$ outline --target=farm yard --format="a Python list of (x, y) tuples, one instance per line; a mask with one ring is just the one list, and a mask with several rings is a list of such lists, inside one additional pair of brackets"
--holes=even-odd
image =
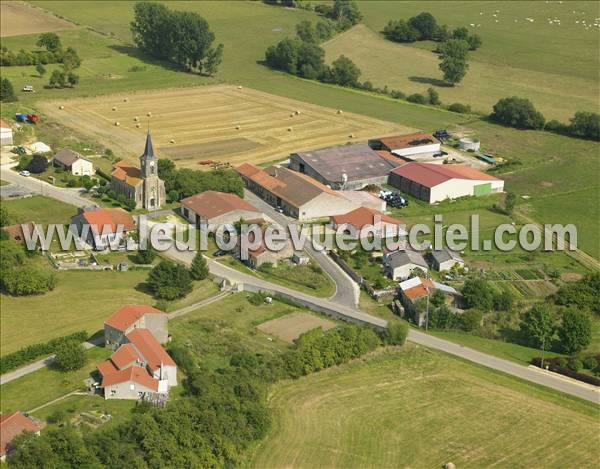
[(267, 94), (256, 90), (227, 85), (210, 86), (124, 94), (101, 97), (39, 103), (40, 108), (53, 119), (84, 134), (94, 135), (119, 156), (131, 159), (136, 158), (143, 147), (146, 130), (150, 124), (154, 145), (160, 155), (172, 159), (178, 166), (198, 168), (201, 161), (211, 160), (235, 165), (247, 162), (262, 164), (286, 158), (293, 150), (318, 148), (355, 141), (366, 141), (370, 136), (409, 132), (413, 129), (396, 124), (350, 113), (340, 113), (336, 110)]
[(39, 9), (17, 1), (4, 1), (0, 3), (0, 37), (6, 37), (37, 33), (58, 31), (73, 28), (74, 24), (61, 19), (53, 15), (45, 13)]
[[(390, 350), (300, 379), (277, 384), (269, 400), (274, 416), (273, 427), (266, 439), (257, 449), (252, 466), (258, 467), (441, 467), (450, 460), (458, 467), (480, 467), (496, 465), (507, 467), (558, 466), (593, 467), (600, 456), (597, 441), (597, 411), (594, 405), (568, 399), (520, 381), (424, 348), (408, 346), (401, 350)], [(563, 445), (566, 438), (572, 443)]]

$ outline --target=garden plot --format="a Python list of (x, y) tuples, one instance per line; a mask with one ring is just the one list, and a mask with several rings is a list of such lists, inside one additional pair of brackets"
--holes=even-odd
[(324, 331), (333, 328), (336, 324), (329, 320), (308, 313), (300, 312), (296, 312), (276, 319), (270, 320), (258, 326), (258, 329), (265, 333), (272, 335), (286, 342), (291, 343), (295, 340), (302, 334), (316, 328), (321, 327)]

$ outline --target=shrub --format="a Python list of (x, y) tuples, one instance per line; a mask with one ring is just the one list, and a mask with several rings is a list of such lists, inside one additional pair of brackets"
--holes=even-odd
[(390, 94), (391, 96), (392, 97), (396, 99), (406, 99), (406, 94), (399, 90), (392, 90)]
[(470, 113), (471, 111), (471, 106), (460, 103), (452, 103), (448, 108), (451, 112), (460, 113)]
[(434, 89), (430, 87), (427, 91), (428, 95), (428, 99), (429, 103), (433, 105), (437, 105), (441, 104), (440, 98), (439, 97), (439, 93)]
[(46, 171), (48, 167), (48, 161), (46, 157), (39, 155), (34, 155), (27, 167), (27, 170), (34, 174), (38, 174), (42, 173)]
[(198, 252), (195, 256), (192, 262), (190, 269), (190, 275), (192, 279), (197, 280), (203, 280), (207, 278), (209, 274), (209, 270), (207, 262), (202, 253), (203, 252)]
[(563, 351), (570, 354), (577, 353), (584, 349), (590, 344), (592, 337), (592, 324), (589, 315), (585, 312), (571, 309), (564, 312), (562, 318), (562, 323), (558, 331), (558, 333)]
[(248, 300), (251, 305), (255, 306), (259, 306), (265, 303), (265, 300), (267, 296), (264, 292), (255, 292), (248, 295)]
[(595, 370), (598, 366), (598, 361), (593, 357), (586, 357), (583, 361), (583, 365), (586, 369), (591, 370)]
[(408, 335), (409, 328), (407, 323), (403, 321), (394, 321), (388, 323), (388, 327), (381, 333), (382, 340), (389, 345), (403, 345), (405, 342)]
[(464, 312), (460, 317), (461, 328), (466, 331), (472, 331), (480, 327), (482, 322), (483, 316), (482, 312), (475, 309), (471, 309)]
[(2, 78), (0, 82), (0, 102), (13, 102), (18, 100), (15, 94), (14, 89), (12, 84), (8, 78)]
[(417, 93), (410, 95), (407, 97), (407, 101), (412, 103), (423, 104), (427, 104), (428, 100), (427, 99), (424, 95)]
[(577, 358), (571, 358), (568, 364), (569, 368), (576, 372), (578, 372), (583, 368), (583, 364), (581, 360)]
[(56, 285), (56, 277), (53, 273), (40, 270), (27, 266), (11, 269), (9, 274), (3, 273), (2, 280), (2, 284), (7, 293), (16, 296), (25, 296), (41, 294), (53, 290)]
[(556, 364), (561, 367), (565, 367), (567, 364), (567, 359), (564, 357), (558, 357), (556, 360)]
[(81, 343), (76, 341), (68, 341), (63, 343), (57, 348), (54, 362), (54, 366), (58, 369), (65, 372), (81, 369), (86, 364), (87, 358), (85, 353), (85, 349)]
[(146, 249), (142, 249), (138, 250), (136, 257), (136, 262), (139, 264), (150, 264), (153, 262), (157, 255), (155, 251), (149, 247)]
[(192, 282), (189, 271), (182, 265), (164, 260), (153, 268), (148, 277), (148, 284), (155, 294), (157, 298), (169, 300), (173, 300), (177, 298), (185, 297), (192, 289)]
[(545, 120), (542, 114), (536, 110), (532, 103), (527, 99), (514, 96), (500, 99), (493, 107), (493, 111), (490, 115), (490, 119), (504, 125), (521, 129), (539, 129), (544, 128)]

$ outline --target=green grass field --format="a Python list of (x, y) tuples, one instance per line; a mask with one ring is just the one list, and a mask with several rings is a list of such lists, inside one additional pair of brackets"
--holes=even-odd
[(77, 209), (76, 207), (51, 198), (39, 196), (34, 196), (27, 198), (7, 200), (2, 200), (2, 206), (6, 208), (9, 218), (11, 224), (27, 223), (33, 221), (38, 224), (46, 225), (52, 223), (69, 224), (72, 216), (77, 215)]
[(594, 467), (600, 455), (597, 443), (598, 425), (596, 406), (563, 396), (498, 373), (419, 347), (384, 351), (369, 358), (293, 381), (275, 385), (269, 403), (275, 417), (273, 428), (265, 441), (258, 447), (253, 460), (253, 467), (362, 467), (440, 467), (451, 460), (458, 467), (548, 467), (553, 466)]

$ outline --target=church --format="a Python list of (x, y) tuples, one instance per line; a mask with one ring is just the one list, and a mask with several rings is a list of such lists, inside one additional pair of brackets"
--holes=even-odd
[(166, 196), (164, 182), (158, 177), (158, 160), (154, 152), (151, 139), (150, 131), (148, 131), (144, 152), (139, 158), (140, 162), (140, 169), (123, 162), (120, 162), (113, 165), (113, 171), (111, 175), (111, 189), (118, 195), (123, 195), (129, 199), (135, 200), (136, 204), (136, 208), (142, 208), (148, 210), (155, 210), (160, 208), (166, 201)]

